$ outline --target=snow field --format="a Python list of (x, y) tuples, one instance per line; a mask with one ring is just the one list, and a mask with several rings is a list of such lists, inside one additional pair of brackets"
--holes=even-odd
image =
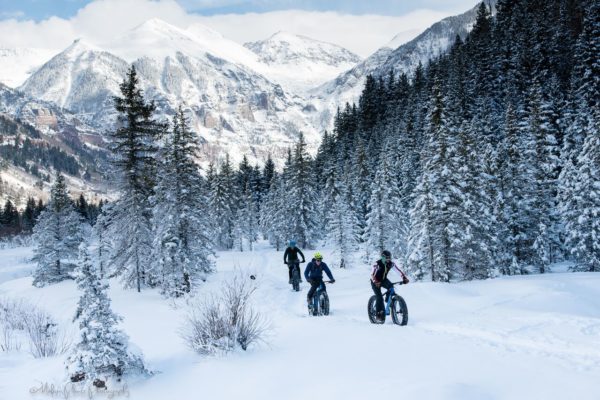
[[(236, 273), (246, 276), (255, 275), (259, 287), (254, 299), (258, 308), (269, 315), (273, 327), (267, 344), (219, 357), (200, 357), (189, 350), (179, 335), (188, 305), (185, 301), (166, 301), (155, 291), (123, 290), (117, 281), (111, 281), (110, 292), (114, 310), (125, 318), (122, 325), (133, 343), (142, 350), (148, 367), (159, 372), (148, 380), (130, 382), (128, 388), (131, 399), (306, 399), (363, 399), (378, 396), (400, 396), (404, 399), (600, 399), (600, 275), (591, 273), (560, 273), (503, 278), (455, 284), (412, 283), (397, 290), (408, 302), (409, 326), (394, 326), (389, 319), (381, 326), (369, 324), (366, 312), (368, 299), (372, 294), (368, 280), (370, 264), (356, 264), (349, 270), (331, 268), (337, 283), (327, 286), (331, 302), (331, 316), (309, 317), (306, 311), (306, 282), (298, 294), (287, 283), (287, 267), (282, 263), (283, 255), (261, 243), (254, 252), (226, 252), (219, 255), (216, 274), (212, 275), (197, 295), (219, 289), (220, 282)], [(73, 282), (65, 282), (42, 289), (33, 288), (28, 273), (33, 265), (23, 261), (31, 249), (0, 249), (0, 296), (23, 298), (46, 309), (67, 327), (70, 323), (79, 296)], [(0, 353), (0, 399), (30, 399), (29, 388), (44, 382), (62, 382), (64, 378), (63, 356), (36, 360), (23, 350), (19, 352)], [(321, 250), (328, 263), (331, 251)]]

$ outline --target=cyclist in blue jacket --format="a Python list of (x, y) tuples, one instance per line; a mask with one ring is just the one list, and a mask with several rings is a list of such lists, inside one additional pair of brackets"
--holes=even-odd
[(304, 272), (305, 279), (311, 286), (307, 294), (307, 302), (309, 306), (312, 305), (312, 300), (313, 296), (318, 288), (323, 282), (323, 270), (329, 278), (331, 283), (334, 283), (335, 281), (330, 270), (326, 264), (322, 260), (323, 258), (320, 252), (316, 252), (314, 255), (312, 260), (308, 263)]

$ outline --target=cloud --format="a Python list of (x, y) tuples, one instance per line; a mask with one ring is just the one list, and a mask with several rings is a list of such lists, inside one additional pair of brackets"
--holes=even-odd
[(288, 10), (263, 13), (235, 14), (219, 15), (208, 17), (197, 17), (200, 22), (221, 33), (225, 36), (240, 43), (263, 39), (278, 31), (282, 30), (337, 44), (346, 48), (364, 57), (368, 56), (382, 46), (388, 43), (397, 34), (404, 31), (420, 32), (447, 15), (439, 12), (425, 10), (413, 12), (404, 16), (358, 15), (342, 14), (334, 12), (324, 12)]
[[(151, 18), (159, 18), (184, 29), (193, 24), (200, 23), (219, 32), (224, 36), (240, 43), (264, 39), (276, 32), (282, 30), (337, 44), (365, 57), (387, 43), (400, 32), (418, 33), (449, 14), (445, 12), (426, 10), (415, 11), (403, 16), (363, 15), (355, 15), (332, 12), (290, 10), (259, 13), (233, 14), (203, 16), (187, 12), (176, 0), (95, 0), (79, 10), (76, 15), (69, 19), (54, 17), (38, 22), (11, 19), (0, 21), (0, 46), (15, 47), (32, 47), (56, 49), (62, 49), (78, 38), (100, 45)], [(218, 0), (202, 0), (207, 4)]]

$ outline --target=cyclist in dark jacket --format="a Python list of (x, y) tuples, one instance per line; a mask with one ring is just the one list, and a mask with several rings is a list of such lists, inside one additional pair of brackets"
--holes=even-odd
[(313, 259), (307, 265), (304, 274), (306, 281), (311, 284), (311, 288), (309, 290), (307, 294), (307, 303), (311, 306), (313, 296), (317, 289), (323, 282), (323, 271), (326, 273), (332, 283), (336, 282), (335, 281), (330, 270), (326, 264), (322, 260), (323, 258), (320, 252), (316, 252)]
[(377, 318), (381, 320), (384, 318), (384, 302), (381, 287), (389, 289), (393, 286), (391, 282), (387, 277), (390, 270), (394, 268), (400, 273), (403, 283), (408, 284), (409, 280), (402, 270), (392, 261), (392, 257), (390, 251), (384, 250), (381, 255), (381, 257), (373, 267), (371, 277), (371, 285), (376, 297), (376, 302)]
[(293, 268), (299, 268), (299, 262), (298, 253), (302, 258), (302, 262), (305, 262), (305, 258), (301, 250), (298, 247), (297, 249), (295, 240), (290, 240), (286, 249), (284, 253), (284, 263), (288, 265), (289, 273), (289, 283), (291, 284)]

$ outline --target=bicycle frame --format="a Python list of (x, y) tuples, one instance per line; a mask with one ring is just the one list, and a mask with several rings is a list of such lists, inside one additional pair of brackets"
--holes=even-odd
[(392, 287), (386, 290), (386, 292), (382, 295), (387, 298), (385, 306), (385, 313), (386, 315), (390, 315), (390, 308), (392, 299), (395, 294), (394, 286), (398, 284), (401, 285), (404, 283), (401, 281), (397, 282), (392, 283)]
[(391, 288), (387, 290), (385, 294), (382, 296), (386, 296), (387, 300), (386, 302), (385, 311), (386, 315), (390, 315), (390, 308), (393, 296), (394, 296), (395, 292), (393, 285)]
[(322, 281), (318, 288), (316, 290), (312, 298), (313, 311), (314, 310), (318, 309), (318, 304), (319, 298), (322, 292), (326, 292), (326, 288), (325, 284), (327, 283), (331, 283), (331, 281)]

